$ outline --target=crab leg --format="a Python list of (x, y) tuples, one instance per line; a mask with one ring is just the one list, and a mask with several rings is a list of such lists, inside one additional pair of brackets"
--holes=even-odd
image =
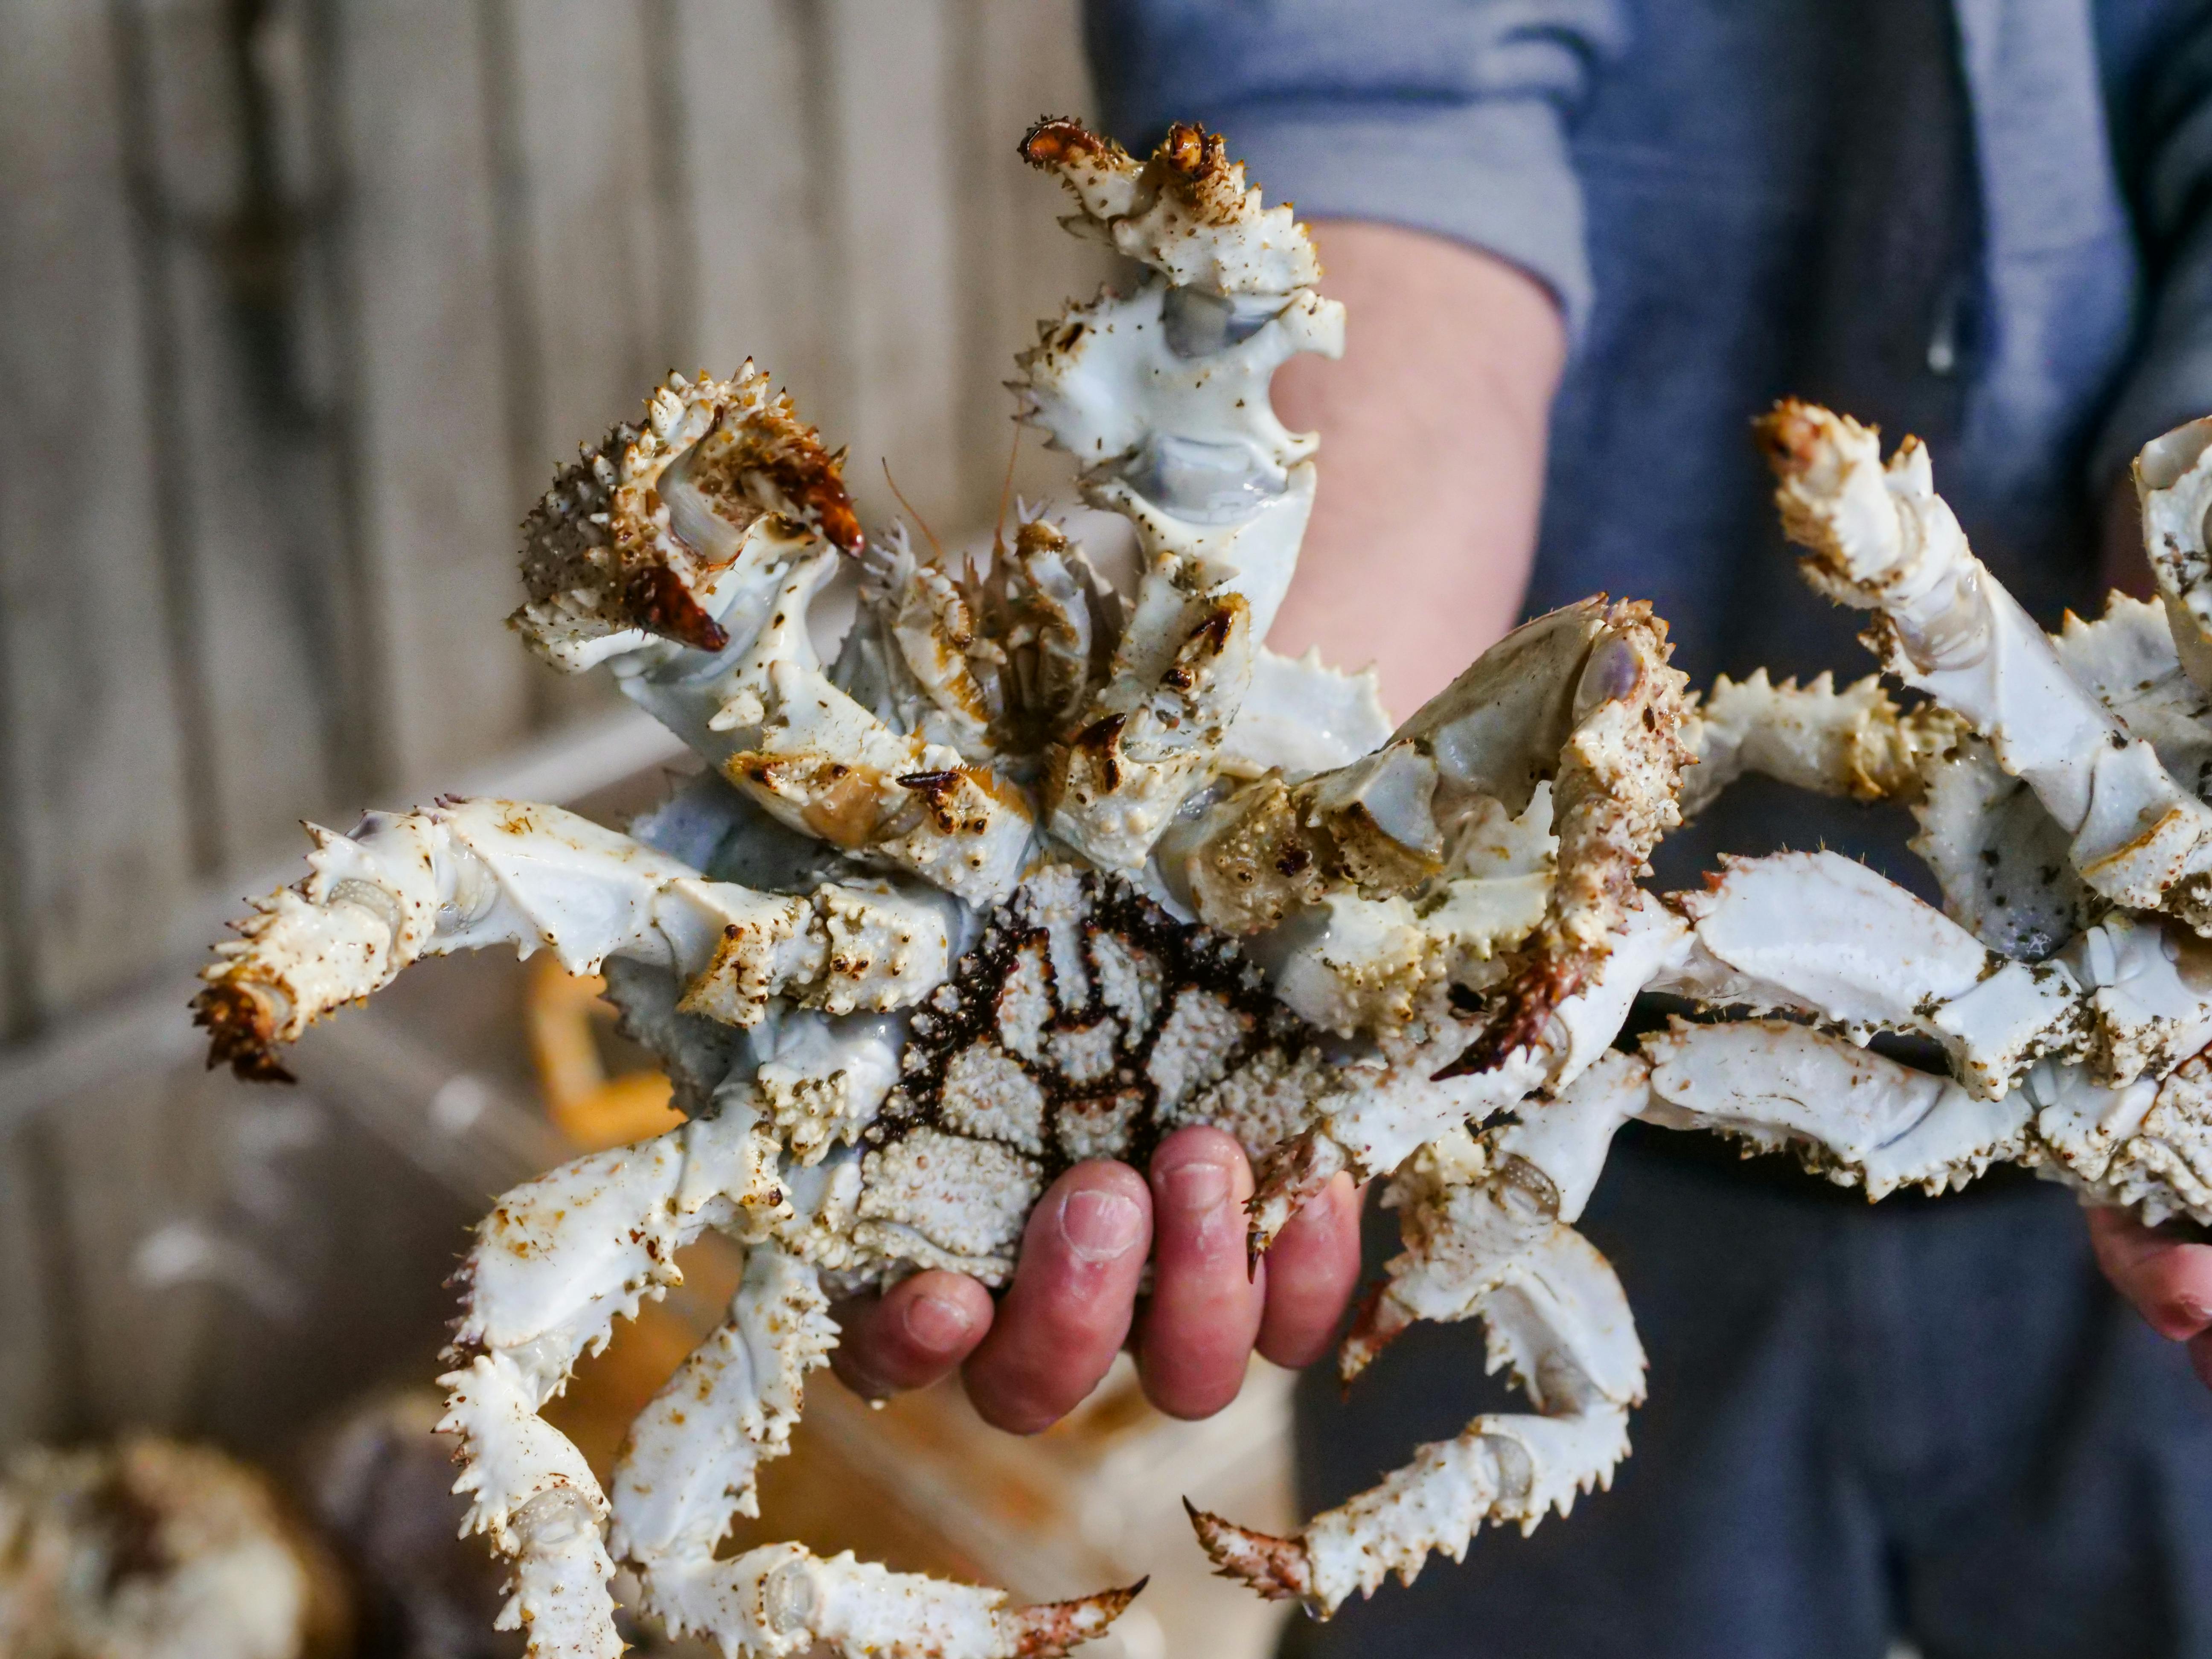
[(1755, 1020), (1696, 1026), (1679, 1020), (1642, 1040), (1650, 1066), (1651, 1103), (1642, 1115), (1670, 1128), (1720, 1129), (1765, 1151), (1792, 1146), (1838, 1184), (1863, 1184), (1871, 1200), (1909, 1184), (1936, 1192), (1963, 1186), (1997, 1159), (2015, 1157), (2025, 1149), (2034, 1103), (2020, 1090), (2000, 1100), (1978, 1099), (1956, 1082), (1909, 1067), (1835, 1036), (1795, 1024)]
[[(1350, 896), (1387, 902), (1467, 873), (1506, 821), (1516, 823), (1546, 786), (1555, 877), (1535, 916), (1510, 942), (1518, 947), (1478, 1042), (1462, 1037), (1454, 1069), (1484, 1072), (1539, 1038), (1555, 1006), (1578, 988), (1604, 956), (1631, 906), (1636, 877), (1658, 839), (1680, 819), (1674, 803), (1686, 750), (1676, 733), (1686, 714), (1682, 676), (1666, 665), (1665, 629), (1643, 605), (1587, 601), (1536, 619), (1496, 645), (1373, 754), (1290, 789), (1272, 775), (1246, 787), (1212, 809), (1194, 836), (1176, 844), (1179, 870), (1202, 917), (1230, 932), (1264, 931), (1297, 920), (1298, 908), (1329, 904), (1337, 921)], [(1286, 981), (1301, 977), (1302, 958), (1340, 959), (1338, 942), (1323, 940), (1317, 951), (1291, 948), (1282, 973)], [(1448, 950), (1428, 967), (1437, 979), (1456, 979), (1463, 964)], [(1485, 928), (1479, 951), (1486, 959), (1498, 936)]]
[(613, 1479), (613, 1547), (638, 1569), (646, 1608), (678, 1637), (691, 1632), (718, 1642), (726, 1654), (766, 1659), (812, 1651), (819, 1643), (854, 1659), (873, 1654), (922, 1659), (1003, 1659), (1053, 1653), (1102, 1632), (1134, 1592), (1121, 1590), (1049, 1607), (1007, 1607), (1005, 1594), (865, 1565), (848, 1555), (825, 1561), (793, 1545), (771, 1545), (719, 1562), (714, 1553), (737, 1514), (757, 1515), (756, 1474), (759, 1462), (783, 1455), (802, 1407), (805, 1374), (825, 1364), (836, 1334), (814, 1271), (771, 1245), (754, 1246), (727, 1323), (701, 1344), (633, 1425)]
[(649, 401), (646, 429), (621, 428), (563, 475), (526, 526), (525, 570), (533, 599), (512, 620), (543, 657), (566, 672), (610, 664), (620, 688), (787, 825), (918, 876), (980, 905), (997, 901), (1018, 881), (1034, 830), (1023, 794), (946, 744), (898, 732), (830, 683), (811, 641), (807, 613), (845, 554), (863, 546), (837, 465), (750, 367), (732, 383), (673, 377)]
[(410, 814), (371, 813), (351, 836), (310, 826), (317, 842), (307, 880), (266, 900), (203, 976), (210, 982), (196, 1006), (212, 1037), (211, 1063), (228, 1060), (242, 1076), (283, 1076), (271, 1050), (334, 1008), (377, 991), (419, 957), (512, 943), (526, 955), (546, 947), (573, 973), (595, 972), (611, 957), (670, 969), (690, 983), (679, 1006), (741, 1027), (758, 1023), (770, 997), (783, 996), (836, 1013), (908, 1006), (944, 979), (954, 924), (947, 900), (897, 891), (887, 884), (824, 884), (809, 896), (769, 894), (702, 878), (684, 863), (559, 808), (471, 799)]
[(1428, 1037), (1380, 1063), (1345, 1066), (1346, 1086), (1318, 1100), (1312, 1126), (1278, 1149), (1263, 1167), (1250, 1209), (1252, 1247), (1263, 1250), (1290, 1218), (1339, 1170), (1349, 1170), (1360, 1180), (1387, 1173), (1424, 1145), (1462, 1122), (1480, 1121), (1539, 1091), (1562, 1091), (1604, 1053), (1624, 1022), (1636, 994), (1681, 960), (1692, 943), (1688, 927), (1650, 896), (1636, 893), (1610, 951), (1578, 991), (1553, 1008), (1542, 1039), (1514, 1050), (1502, 1064), (1484, 1072), (1440, 1073), (1477, 1034), (1458, 1020), (1439, 1018), (1427, 1025)]
[(1718, 1128), (1766, 1148), (1795, 1143), (1838, 1180), (1863, 1183), (1873, 1198), (1907, 1183), (1941, 1191), (2026, 1148), (2034, 1108), (2024, 1091), (1996, 1103), (1801, 1025), (1759, 1021), (1696, 1027), (1681, 1022), (1644, 1041), (1646, 1060), (1608, 1052), (1552, 1103), (1528, 1102), (1519, 1121), (1474, 1139), (1457, 1131), (1422, 1149), (1394, 1186), (1408, 1244), (1340, 1354), (1347, 1381), (1413, 1320), (1485, 1317), (1493, 1369), (1510, 1364), (1542, 1416), (1485, 1415), (1454, 1441), (1429, 1445), (1379, 1486), (1311, 1521), (1295, 1539), (1270, 1538), (1194, 1513), (1200, 1540), (1220, 1569), (1271, 1597), (1297, 1597), (1324, 1616), (1355, 1591), (1370, 1594), (1390, 1571), (1409, 1583), (1432, 1549), (1458, 1559), (1481, 1524), (1515, 1521), (1529, 1530), (1550, 1507), (1565, 1514), (1577, 1493), (1605, 1484), (1626, 1449), (1626, 1412), (1642, 1401), (1643, 1358), (1620, 1286), (1602, 1257), (1566, 1224), (1580, 1214), (1616, 1129), (1632, 1115), (1676, 1128)]
[(1316, 1122), (1269, 1159), (1253, 1205), (1255, 1248), (1263, 1248), (1297, 1209), (1339, 1170), (1377, 1176), (1457, 1122), (1481, 1120), (1534, 1091), (1562, 1091), (1612, 1040), (1636, 994), (1648, 988), (1674, 992), (1711, 1004), (1798, 1011), (1865, 1033), (1881, 1029), (1922, 1031), (1946, 1043), (1978, 1096), (2001, 1097), (2039, 1055), (2095, 1050), (2115, 1075), (2133, 1075), (2151, 1056), (2212, 1038), (2205, 1006), (2187, 992), (2158, 932), (2113, 917), (2064, 961), (2031, 966), (1999, 957), (1929, 906), (1852, 861), (1827, 853), (1731, 860), (1709, 891), (1674, 896), (1672, 912), (1648, 896), (1637, 894), (1606, 957), (1578, 993), (1558, 1004), (1540, 1036), (1486, 1072), (1435, 1067), (1468, 1039), (1465, 1025), (1439, 1018), (1433, 1035), (1376, 1068), (1346, 1067), (1355, 1086), (1317, 1102)]
[(1787, 533), (1810, 551), (1802, 566), (1815, 586), (1841, 603), (1879, 613), (1875, 634), (1888, 669), (1960, 715), (1992, 744), (2004, 770), (2023, 780), (2071, 839), (2069, 859), (2087, 884), (2113, 903), (2155, 911), (2172, 899), (2186, 921), (2212, 930), (2212, 909), (2200, 894), (2212, 869), (2212, 811), (2172, 780), (2148, 742), (2132, 738), (2123, 723), (2065, 668), (2051, 642), (1971, 551), (1950, 510), (1935, 493), (1926, 449), (1909, 438), (1884, 467), (1875, 432), (1812, 405), (1786, 402), (1762, 422)]
[(1492, 1371), (1508, 1366), (1540, 1414), (1484, 1414), (1454, 1440), (1430, 1444), (1376, 1487), (1312, 1520), (1295, 1539), (1270, 1538), (1193, 1510), (1200, 1540), (1221, 1571), (1273, 1598), (1297, 1597), (1324, 1617), (1356, 1591), (1370, 1594), (1390, 1571), (1409, 1583), (1432, 1550), (1459, 1559), (1480, 1526), (1515, 1522), (1528, 1531), (1553, 1508), (1565, 1515), (1577, 1494), (1606, 1485), (1627, 1448), (1626, 1414), (1643, 1400), (1644, 1359), (1625, 1297), (1607, 1262), (1565, 1223), (1579, 1212), (1614, 1130), (1644, 1102), (1644, 1064), (1611, 1053), (1552, 1106), (1534, 1108), (1529, 1122), (1546, 1126), (1511, 1151), (1502, 1139), (1478, 1144), (1461, 1133), (1423, 1152), (1393, 1190), (1404, 1212), (1407, 1250), (1389, 1265), (1389, 1279), (1340, 1356), (1347, 1381), (1413, 1318), (1485, 1320)]
[(946, 744), (899, 733), (832, 683), (815, 651), (806, 617), (814, 600), (836, 572), (837, 556), (826, 549), (793, 567), (751, 646), (716, 687), (723, 701), (706, 723), (729, 750), (720, 763), (725, 775), (785, 825), (911, 872), (975, 905), (988, 905), (1003, 899), (1018, 880), (1034, 836), (1030, 808), (1020, 791)]
[(691, 1122), (654, 1139), (580, 1158), (510, 1192), (486, 1219), (458, 1279), (466, 1290), (455, 1351), (468, 1362), (441, 1379), (450, 1393), (443, 1427), (461, 1438), (463, 1470), (454, 1489), (471, 1496), (464, 1531), (485, 1533), (516, 1565), (515, 1592), (501, 1618), (501, 1628), (527, 1628), (532, 1659), (611, 1659), (622, 1650), (605, 1583), (612, 1569), (600, 1538), (609, 1506), (579, 1451), (536, 1413), (563, 1385), (578, 1357), (605, 1346), (615, 1320), (681, 1279), (673, 1256), (708, 1226), (732, 1219), (739, 1204), (775, 1202), (774, 1144), (755, 1135), (752, 1115), (733, 1104), (717, 1118)]
[(1921, 791), (1921, 764), (1951, 748), (1962, 734), (1959, 718), (1933, 703), (1904, 712), (1889, 698), (1877, 678), (1870, 675), (1838, 692), (1826, 672), (1802, 688), (1791, 680), (1776, 687), (1762, 668), (1740, 684), (1721, 676), (1685, 726), (1684, 738), (1698, 764), (1684, 776), (1681, 810), (1686, 819), (1704, 810), (1731, 783), (1747, 772), (1763, 775), (1811, 793), (1867, 801), (1912, 797)]
[(1942, 1042), (1968, 1088), (1984, 1099), (2003, 1096), (2033, 1059), (2077, 1049), (2094, 1017), (2083, 998), (2081, 979), (2063, 963), (2027, 964), (2001, 957), (1932, 907), (1856, 861), (1823, 852), (1723, 860), (1723, 873), (1704, 890), (1675, 894), (1668, 901), (1694, 925), (1696, 948), (1652, 988), (1761, 1012), (1786, 1007), (1865, 1036), (1879, 1030), (1918, 1032)]
[(1216, 137), (1179, 125), (1146, 162), (1066, 120), (1036, 126), (1022, 146), (1026, 160), (1057, 173), (1076, 198), (1083, 216), (1073, 222), (1152, 268), (1133, 295), (1108, 293), (1042, 326), (1039, 344), (1020, 356), (1022, 414), (1077, 459), (1085, 499), (1127, 518), (1137, 530), (1146, 562), (1139, 593), (1106, 680), (1053, 749), (1046, 776), (1052, 833), (1106, 868), (1139, 866), (1190, 789), (1204, 780), (1246, 695), (1255, 652), (1287, 587), (1314, 497), (1316, 438), (1287, 431), (1267, 401), (1273, 371), (1297, 352), (1341, 353), (1343, 308), (1313, 292), (1320, 271), (1310, 240), (1285, 207), (1266, 209)]
[(2132, 474), (2142, 513), (2145, 547), (2182, 667), (2198, 688), (2212, 687), (2212, 550), (2207, 548), (2206, 518), (2212, 510), (2212, 419), (2197, 419), (2145, 445), (2133, 465)]

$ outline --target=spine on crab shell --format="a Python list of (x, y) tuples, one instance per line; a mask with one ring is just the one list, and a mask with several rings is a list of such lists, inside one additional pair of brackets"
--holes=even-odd
[(1107, 868), (1141, 865), (1189, 790), (1205, 780), (1247, 693), (1255, 654), (1287, 586), (1313, 500), (1315, 437), (1287, 431), (1267, 396), (1273, 370), (1297, 352), (1341, 353), (1343, 309), (1312, 291), (1319, 271), (1310, 238), (1285, 207), (1267, 208), (1217, 137), (1179, 125), (1145, 161), (1068, 121), (1046, 121), (1031, 131), (1021, 149), (1027, 161), (1060, 177), (1081, 209), (1070, 224), (1140, 260), (1152, 273), (1133, 295), (1107, 292), (1041, 327), (1039, 344), (1019, 357), (1022, 415), (1076, 459), (1085, 499), (1133, 524), (1146, 559), (1139, 594), (1104, 683), (1063, 732), (1048, 767), (1046, 788), (1052, 833)]
[(2066, 670), (2051, 642), (1969, 549), (1955, 519), (1935, 492), (1926, 449), (1909, 438), (1884, 466), (1875, 432), (1824, 410), (1791, 401), (1760, 422), (1786, 532), (1808, 551), (1802, 566), (1815, 586), (1839, 602), (1878, 614), (1871, 638), (1892, 672), (1962, 717), (1991, 744), (2004, 770), (2025, 781), (2070, 838), (2069, 858), (2085, 881), (2110, 902), (2142, 909), (2170, 908), (2198, 931), (2212, 932), (2212, 812), (2167, 775), (2154, 752)]

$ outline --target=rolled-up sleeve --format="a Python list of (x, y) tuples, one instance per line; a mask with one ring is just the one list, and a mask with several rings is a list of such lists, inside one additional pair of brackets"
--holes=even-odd
[(2212, 20), (2195, 21), (2154, 55), (2155, 66), (2139, 95), (2128, 100), (2117, 135), (2148, 277), (2147, 302), (2134, 369), (2124, 382), (2093, 453), (2093, 477), (2098, 483), (2117, 477), (2143, 443), (2180, 423), (2212, 412)]
[(1085, 0), (1085, 38), (1109, 128), (1129, 143), (1149, 143), (1173, 119), (1200, 121), (1224, 133), (1251, 177), (1309, 218), (1348, 217), (1386, 222), (1461, 240), (1510, 261), (1544, 283), (1558, 299), (1571, 336), (1579, 336), (1592, 299), (1581, 193), (1568, 153), (1567, 128), (1601, 61), (1620, 51), (1626, 31), (1617, 0)]

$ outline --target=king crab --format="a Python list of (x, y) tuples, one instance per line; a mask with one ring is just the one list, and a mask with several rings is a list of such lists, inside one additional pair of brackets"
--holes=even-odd
[[(1872, 611), (1887, 666), (1930, 701), (1904, 712), (1878, 688), (1719, 684), (1699, 706), (1647, 605), (1589, 599), (1516, 629), (1393, 732), (1370, 681), (1265, 650), (1314, 496), (1316, 441), (1274, 418), (1267, 382), (1289, 355), (1342, 347), (1304, 228), (1249, 189), (1217, 137), (1181, 125), (1144, 161), (1069, 121), (1045, 121), (1022, 148), (1076, 196), (1074, 227), (1149, 267), (1137, 290), (1069, 307), (1020, 359), (1022, 415), (1075, 459), (1083, 496), (1134, 526), (1143, 571), (1126, 607), (1059, 526), (1033, 514), (977, 562), (860, 533), (836, 461), (750, 365), (729, 381), (678, 377), (561, 477), (525, 526), (523, 637), (564, 671), (604, 665), (711, 769), (625, 836), (551, 807), (471, 799), (317, 832), (307, 878), (264, 902), (210, 969), (198, 1006), (217, 1060), (276, 1079), (281, 1045), (423, 955), (507, 943), (605, 976), (629, 1031), (661, 1057), (688, 1122), (656, 1139), (579, 1159), (509, 1193), (478, 1229), (447, 1378), (471, 1525), (515, 1563), (507, 1613), (540, 1659), (613, 1659), (613, 1562), (635, 1568), (647, 1612), (739, 1655), (1044, 1656), (1102, 1632), (1135, 1589), (1043, 1606), (781, 1544), (716, 1558), (836, 1339), (829, 1298), (938, 1267), (1005, 1283), (1026, 1216), (1056, 1170), (1081, 1158), (1139, 1156), (1174, 1125), (1215, 1124), (1267, 1161), (1252, 1214), (1255, 1252), (1337, 1171), (1390, 1178), (1408, 1244), (1342, 1350), (1347, 1377), (1412, 1320), (1480, 1317), (1536, 1410), (1486, 1417), (1288, 1540), (1194, 1512), (1201, 1542), (1226, 1572), (1323, 1613), (1496, 1522), (1534, 1522), (1612, 1475), (1644, 1359), (1612, 1269), (1571, 1228), (1628, 1116), (1801, 1147), (1838, 1181), (1946, 1187), (2012, 1157), (2145, 1212), (2212, 1218), (2205, 1123), (2212, 988), (2199, 945), (2212, 817), (2169, 773), (2212, 758), (2203, 523), (2212, 427), (2161, 440), (2140, 468), (2171, 624), (2132, 602), (2046, 640), (1969, 555), (1911, 445), (1885, 471), (1870, 434), (1823, 411), (1788, 405), (1766, 425), (1789, 523), (1830, 592)], [(1731, 861), (1707, 892), (1655, 898), (1636, 879), (1674, 825), (1742, 769), (1834, 793), (1915, 799), (1953, 917), (1827, 854)], [(676, 1281), (675, 1253), (711, 1227), (749, 1252), (730, 1314), (637, 1419), (607, 1489), (538, 1412), (614, 1323)], [(1760, 1017), (1674, 1027), (1627, 1054), (1610, 1046), (1646, 988)], [(810, 643), (808, 607), (844, 559), (861, 566), (860, 617), (829, 667)], [(1923, 1032), (1946, 1045), (1957, 1081), (1908, 1071), (1856, 1046), (1877, 1029)]]

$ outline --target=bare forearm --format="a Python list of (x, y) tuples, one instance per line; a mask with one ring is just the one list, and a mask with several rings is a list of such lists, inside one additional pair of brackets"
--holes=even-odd
[(1378, 665), (1387, 703), (1401, 716), (1410, 713), (1513, 624), (1522, 606), (1532, 562), (1543, 481), (1547, 418), (1565, 353), (1564, 326), (1548, 291), (1516, 267), (1461, 244), (1387, 225), (1342, 220), (1316, 226), (1328, 295), (1344, 301), (1358, 319), (1341, 362), (1297, 358), (1277, 374), (1273, 400), (1290, 426), (1321, 432), (1326, 473), (1294, 583), (1267, 643), (1293, 655), (1313, 645), (1338, 666)]

